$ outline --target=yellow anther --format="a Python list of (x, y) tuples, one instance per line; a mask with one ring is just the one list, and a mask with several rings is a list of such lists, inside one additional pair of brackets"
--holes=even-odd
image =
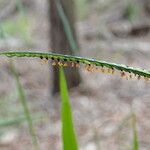
[(75, 65), (75, 63), (73, 62), (71, 62), (71, 67), (74, 67)]
[(57, 65), (56, 62), (52, 62), (52, 66), (56, 66)]
[(43, 64), (48, 64), (48, 60), (42, 60), (41, 59), (40, 64), (45, 65)]
[(121, 77), (124, 77), (126, 75), (125, 72), (121, 72)]
[(66, 63), (64, 63), (63, 66), (66, 67), (69, 65)]
[(59, 67), (60, 66), (63, 66), (63, 63), (62, 62), (58, 62)]
[(80, 66), (80, 64), (77, 63), (76, 66), (78, 69)]

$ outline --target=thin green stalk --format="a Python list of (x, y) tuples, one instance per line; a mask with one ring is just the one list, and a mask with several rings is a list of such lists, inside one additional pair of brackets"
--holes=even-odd
[(78, 146), (76, 136), (74, 127), (73, 122), (71, 106), (69, 101), (69, 97), (68, 92), (67, 85), (63, 69), (64, 68), (60, 68), (60, 90), (62, 102), (61, 103), (61, 107), (62, 113), (61, 111), (62, 121), (62, 130), (63, 146), (63, 150), (78, 150)]
[(18, 89), (19, 99), (22, 105), (24, 110), (24, 114), (26, 118), (28, 125), (29, 131), (32, 138), (32, 140), (35, 150), (39, 150), (38, 140), (37, 139), (34, 129), (32, 119), (31, 114), (29, 110), (28, 105), (26, 101), (25, 94), (22, 86), (21, 85), (18, 74), (17, 73), (13, 65), (11, 63), (11, 69), (16, 81), (17, 89)]
[(138, 5), (134, 2), (136, 1), (133, 1), (129, 0), (128, 3), (126, 10), (125, 16), (126, 16), (128, 20), (132, 22), (135, 18), (136, 20), (137, 15), (138, 17), (139, 10)]
[[(19, 116), (21, 117), (13, 118), (9, 118), (1, 119), (0, 122), (0, 127), (12, 126), (13, 125), (18, 125), (25, 122), (26, 120), (26, 116)], [(32, 118), (35, 120), (36, 119), (38, 119), (42, 116), (38, 115), (34, 115)]]
[(9, 118), (1, 120), (0, 121), (0, 127), (4, 127), (8, 126), (17, 125), (27, 120), (26, 119), (24, 116), (20, 116), (22, 117), (14, 118)]
[(0, 24), (0, 39), (4, 39), (6, 36), (3, 30), (3, 27), (1, 23)]
[(132, 123), (133, 137), (132, 146), (132, 150), (139, 150), (139, 145), (138, 136), (136, 124), (136, 117), (133, 111), (132, 113)]
[(29, 25), (28, 20), (26, 10), (23, 4), (23, 1), (21, 0), (16, 0), (16, 4), (21, 18), (20, 18), (18, 22), (18, 26), (21, 27), (20, 30), (20, 35), (22, 35), (22, 37), (25, 41), (26, 43), (30, 45), (32, 41), (31, 37), (28, 30), (29, 30), (28, 23)]
[(33, 52), (29, 52), (25, 51), (27, 52), (0, 52), (0, 55), (4, 55), (8, 57), (23, 57), (42, 58), (58, 60), (63, 62), (66, 61), (71, 61), (76, 63), (80, 63), (88, 65), (94, 65), (95, 67), (102, 66), (100, 67), (105, 67), (109, 69), (114, 69), (122, 72), (133, 73), (133, 74), (147, 78), (149, 81), (150, 77), (150, 71), (143, 69), (131, 67), (125, 65), (113, 63), (108, 62), (104, 61), (101, 61), (93, 59), (81, 57), (76, 56), (66, 55), (54, 53), (49, 53)]
[(70, 24), (66, 15), (61, 4), (60, 0), (56, 0), (56, 4), (58, 13), (62, 21), (66, 35), (70, 45), (71, 49), (71, 51), (72, 49), (74, 53), (77, 53), (78, 47), (74, 38)]
[(16, 4), (19, 11), (22, 16), (25, 16), (25, 9), (23, 5), (22, 0), (16, 0)]
[(130, 113), (126, 115), (118, 126), (115, 132), (115, 133), (121, 130), (128, 122), (132, 117), (132, 114)]

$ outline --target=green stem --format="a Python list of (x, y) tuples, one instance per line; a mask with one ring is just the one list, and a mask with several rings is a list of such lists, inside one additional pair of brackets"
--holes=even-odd
[(65, 13), (61, 4), (60, 0), (57, 0), (56, 3), (58, 13), (63, 24), (66, 35), (70, 45), (71, 49), (75, 54), (77, 52), (75, 51), (79, 48), (78, 47), (74, 38), (70, 24), (68, 19)]
[(13, 65), (12, 63), (11, 65), (11, 69), (16, 81), (16, 83), (19, 95), (19, 99), (23, 107), (25, 116), (27, 121), (30, 134), (32, 138), (32, 140), (35, 150), (39, 150), (39, 147), (37, 137), (34, 130), (32, 119), (28, 106), (28, 105), (26, 101), (25, 95), (22, 85), (21, 85), (19, 77), (16, 71), (14, 66)]

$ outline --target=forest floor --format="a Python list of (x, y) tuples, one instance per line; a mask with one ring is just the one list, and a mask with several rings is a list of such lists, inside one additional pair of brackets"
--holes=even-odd
[[(140, 146), (141, 150), (150, 150), (150, 83), (143, 80), (137, 80), (133, 79), (129, 80), (123, 79), (118, 75), (109, 75), (97, 73), (91, 73), (81, 68), (80, 71), (83, 81), (79, 88), (71, 89), (69, 93), (73, 111), (75, 124), (78, 136), (78, 140), (81, 150), (127, 150), (132, 148), (132, 142), (133, 138), (132, 129), (132, 110), (136, 114), (137, 122), (137, 128)], [(111, 6), (107, 5), (103, 8), (99, 8), (96, 2), (89, 2), (87, 14), (83, 18), (78, 20), (76, 25), (77, 27), (78, 39), (80, 46), (82, 56), (118, 63), (125, 64), (129, 66), (139, 67), (149, 69), (150, 65), (150, 18), (148, 12), (141, 10), (137, 16), (132, 14), (134, 19), (129, 21), (126, 9), (125, 0), (118, 3), (118, 0), (108, 0), (113, 2)], [(14, 63), (18, 71), (21, 82), (26, 92), (26, 96), (32, 112), (34, 119), (35, 128), (38, 136), (41, 149), (48, 150), (61, 150), (61, 132), (60, 109), (60, 99), (58, 95), (54, 97), (49, 94), (51, 84), (49, 84), (51, 68), (47, 65), (41, 65), (39, 59), (14, 59)], [(48, 51), (49, 39), (48, 37), (49, 27), (46, 14), (47, 6), (46, 2), (38, 0), (35, 8), (28, 11), (28, 18), (31, 24), (30, 30), (31, 32), (32, 44), (26, 45), (18, 39), (6, 38), (5, 41), (0, 39), (0, 50), (11, 49), (19, 50), (30, 48), (28, 49)], [(0, 96), (1, 100), (0, 105), (0, 110), (1, 118), (10, 118), (23, 115), (23, 111), (18, 101), (16, 86), (9, 68), (10, 61), (3, 57), (0, 64), (1, 68), (0, 73)], [(19, 123), (8, 127), (0, 127), (0, 150), (28, 150), (32, 149), (32, 145), (27, 126), (22, 120)], [(141, 7), (141, 4), (136, 5)]]

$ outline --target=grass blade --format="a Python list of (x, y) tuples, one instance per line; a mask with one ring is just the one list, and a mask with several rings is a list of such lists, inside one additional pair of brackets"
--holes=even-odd
[(75, 54), (78, 49), (78, 47), (73, 35), (71, 27), (68, 19), (65, 13), (61, 4), (60, 0), (57, 0), (56, 3), (58, 13), (62, 21), (66, 35), (72, 51), (73, 51)]
[[(25, 122), (26, 121), (26, 117), (24, 116), (20, 116), (16, 118), (8, 117), (10, 118), (0, 119), (0, 127), (4, 127), (11, 126), (15, 125), (16, 126), (21, 124)], [(41, 117), (41, 115), (39, 114), (37, 114), (33, 116), (32, 119), (33, 120), (38, 121)]]
[(132, 113), (132, 123), (133, 137), (132, 146), (132, 150), (139, 150), (139, 146), (138, 135), (136, 125), (136, 117), (133, 111)]
[(35, 150), (38, 150), (39, 148), (38, 142), (34, 129), (31, 116), (26, 100), (24, 91), (22, 86), (21, 85), (18, 74), (17, 73), (13, 65), (11, 65), (11, 69), (16, 81), (16, 83), (19, 95), (19, 99), (22, 105), (24, 110), (24, 114), (26, 118), (28, 125), (29, 131), (32, 138), (32, 142), (34, 146)]
[(26, 120), (26, 118), (24, 116), (22, 117), (23, 116), (15, 118), (10, 118), (4, 119), (2, 120), (1, 118), (0, 123), (0, 127), (4, 127), (9, 126), (18, 125)]
[(78, 146), (75, 133), (73, 122), (71, 107), (70, 105), (68, 92), (67, 87), (67, 85), (64, 73), (63, 68), (60, 68), (60, 90), (62, 102), (61, 106), (62, 112), (61, 111), (62, 119), (62, 131), (63, 145), (63, 149), (66, 150), (78, 150)]
[(18, 9), (20, 14), (23, 16), (25, 16), (26, 12), (25, 14), (25, 8), (22, 2), (22, 0), (16, 0), (16, 4), (17, 8)]

